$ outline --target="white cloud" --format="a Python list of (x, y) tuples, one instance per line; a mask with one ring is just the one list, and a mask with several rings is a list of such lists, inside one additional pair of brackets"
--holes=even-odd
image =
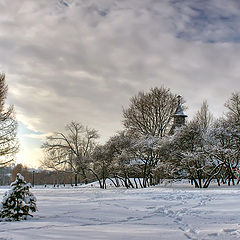
[(45, 133), (43, 134), (24, 134), (23, 137), (31, 138), (34, 139), (38, 139), (42, 141), (45, 141), (47, 137), (53, 135), (50, 133)]

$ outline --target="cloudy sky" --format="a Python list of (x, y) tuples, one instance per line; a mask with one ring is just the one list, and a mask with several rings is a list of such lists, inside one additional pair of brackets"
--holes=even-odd
[(71, 121), (75, 120), (98, 130), (101, 136), (101, 142), (105, 141), (118, 130), (122, 128), (122, 107), (128, 106), (129, 99), (139, 91), (147, 91), (152, 87), (163, 85), (170, 88), (173, 93), (180, 94), (185, 98), (188, 109), (187, 114), (191, 117), (199, 108), (203, 100), (207, 99), (213, 113), (216, 117), (221, 115), (224, 111), (224, 102), (228, 99), (232, 92), (240, 90), (240, 55), (240, 2), (236, 0), (50, 0), (41, 0), (37, 1), (29, 0), (0, 0), (0, 70), (6, 73), (6, 77), (9, 87), (8, 102), (15, 105), (16, 114), (19, 122), (19, 136), (21, 148), (17, 161), (34, 167), (39, 165), (41, 157), (40, 147), (42, 139), (50, 132), (63, 130), (65, 125)]

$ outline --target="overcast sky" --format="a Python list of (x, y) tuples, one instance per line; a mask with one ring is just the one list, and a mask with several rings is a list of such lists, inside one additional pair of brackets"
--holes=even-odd
[(9, 87), (8, 102), (15, 105), (16, 114), (19, 122), (19, 137), (21, 145), (21, 151), (18, 157), (18, 161), (31, 166), (39, 166), (38, 161), (41, 157), (39, 146), (43, 137), (50, 132), (63, 130), (65, 125), (71, 121), (75, 120), (98, 130), (101, 136), (101, 142), (105, 141), (118, 130), (122, 128), (122, 107), (128, 106), (129, 98), (141, 91), (147, 91), (152, 87), (163, 85), (170, 88), (172, 92), (183, 96), (188, 107), (187, 114), (191, 117), (200, 107), (203, 100), (207, 99), (213, 114), (218, 118), (224, 111), (224, 103), (230, 96), (233, 91), (239, 91), (240, 61), (240, 1), (226, 0), (50, 0), (11, 0), (0, 0), (0, 70), (6, 73), (6, 77)]

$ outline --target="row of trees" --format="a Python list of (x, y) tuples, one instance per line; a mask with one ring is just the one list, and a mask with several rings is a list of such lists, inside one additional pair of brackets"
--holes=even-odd
[[(173, 135), (169, 135), (169, 131), (172, 125), (173, 117), (178, 105), (178, 97), (165, 87), (151, 89), (148, 93), (140, 92), (130, 100), (130, 106), (123, 110), (123, 118), (124, 130), (119, 132), (108, 140), (104, 145), (97, 144), (98, 134), (96, 130), (85, 127), (79, 123), (72, 122), (66, 126), (66, 131), (56, 133), (48, 138), (42, 147), (45, 152), (46, 156), (43, 162), (43, 166), (59, 171), (71, 172), (80, 175), (81, 181), (87, 183), (93, 180), (98, 180), (100, 187), (105, 189), (107, 178), (116, 186), (123, 185), (127, 187), (145, 187), (157, 184), (164, 179), (189, 179), (197, 187), (208, 187), (212, 180), (217, 180), (218, 184), (225, 183), (234, 184), (239, 182), (239, 145), (240, 95), (235, 92), (226, 104), (228, 111), (227, 115), (215, 121), (208, 109), (207, 101), (202, 106), (194, 118), (185, 125), (175, 131)], [(185, 105), (182, 99), (180, 104)]]
[(60, 185), (64, 186), (67, 184), (74, 186), (75, 173), (67, 172), (52, 171), (40, 168), (36, 169), (30, 168), (21, 164), (17, 164), (17, 165), (9, 167), (4, 167), (0, 168), (0, 186), (4, 186), (8, 185), (16, 179), (18, 173), (19, 173), (23, 176), (26, 181), (32, 183), (33, 187), (35, 185), (52, 185), (56, 187), (60, 186)]
[[(111, 179), (113, 183), (118, 186), (121, 180), (126, 187), (134, 186), (129, 179), (133, 176), (140, 178), (144, 177), (145, 181), (139, 183), (142, 187), (146, 187), (149, 173), (148, 164), (153, 161), (153, 156), (148, 156), (148, 161), (142, 157), (143, 151), (139, 150), (136, 140), (142, 140), (143, 137), (156, 137), (161, 138), (166, 135), (169, 130), (172, 117), (178, 104), (177, 96), (171, 93), (169, 89), (163, 88), (153, 88), (149, 93), (141, 92), (136, 96), (131, 99), (131, 104), (129, 108), (124, 110), (124, 125), (126, 130), (113, 137), (104, 145), (97, 145), (96, 141), (99, 137), (96, 130), (82, 126), (80, 123), (72, 122), (66, 126), (66, 133), (58, 132), (52, 136), (48, 137), (47, 141), (42, 145), (46, 155), (43, 166), (60, 171), (65, 171), (79, 173), (83, 182), (87, 183), (93, 177), (99, 181), (100, 187), (105, 188), (107, 178)], [(139, 159), (136, 160), (136, 156), (129, 154), (129, 146), (134, 146)], [(137, 171), (137, 165), (141, 168), (143, 163), (145, 164), (144, 176)], [(112, 180), (113, 176), (117, 181)], [(137, 163), (139, 161), (142, 163)]]
[(64, 172), (55, 171), (51, 171), (39, 168), (40, 169), (32, 169), (22, 165), (23, 164), (17, 164), (11, 171), (9, 182), (11, 182), (15, 180), (19, 172), (24, 178), (27, 182), (31, 182), (33, 186), (34, 185), (45, 185), (50, 184), (54, 186), (69, 184), (73, 185), (74, 183), (75, 174), (73, 173), (62, 171)]
[[(208, 187), (212, 180), (216, 180), (219, 185), (223, 183), (235, 184), (240, 182), (239, 165), (240, 137), (240, 93), (234, 93), (226, 103), (227, 113), (223, 117), (214, 120), (208, 109), (207, 101), (202, 106), (193, 119), (169, 136), (169, 132), (173, 122), (173, 116), (178, 105), (178, 97), (167, 88), (152, 88), (148, 93), (140, 92), (135, 96), (131, 98), (129, 107), (123, 110), (123, 120), (124, 130), (117, 133), (102, 145), (96, 144), (99, 136), (97, 131), (76, 122), (72, 122), (66, 126), (66, 132), (58, 132), (47, 138), (42, 147), (46, 156), (43, 162), (43, 166), (66, 174), (66, 176), (74, 176), (76, 185), (79, 181), (87, 183), (98, 179), (101, 188), (106, 188), (106, 180), (108, 179), (116, 186), (123, 185), (127, 187), (145, 187), (159, 183), (163, 179), (189, 179), (196, 187), (203, 188)], [(14, 116), (14, 110), (12, 106), (6, 108), (5, 103), (7, 92), (7, 87), (4, 74), (0, 74), (0, 167), (12, 161), (14, 155), (18, 149), (18, 143), (16, 139), (16, 133), (17, 123)], [(181, 98), (181, 103), (184, 109), (184, 102)]]

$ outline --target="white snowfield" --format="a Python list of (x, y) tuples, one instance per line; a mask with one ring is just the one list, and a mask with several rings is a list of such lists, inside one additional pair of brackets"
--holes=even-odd
[[(17, 222), (0, 222), (0, 240), (10, 239), (23, 240), (35, 240), (62, 239), (66, 240), (77, 239), (87, 240), (91, 239), (98, 240), (102, 239), (107, 240), (163, 240), (168, 239), (172, 240), (197, 239), (205, 240), (210, 239), (222, 240), (229, 239), (240, 239), (240, 186), (232, 187), (201, 189), (194, 189), (189, 186), (181, 187), (175, 185), (168, 187), (155, 187), (144, 189), (118, 189), (114, 188), (103, 190), (94, 187), (76, 188), (55, 188), (50, 187), (46, 188), (35, 187), (32, 191), (35, 195), (37, 199), (37, 204), (39, 211), (29, 220)], [(0, 188), (0, 198), (7, 189)]]

